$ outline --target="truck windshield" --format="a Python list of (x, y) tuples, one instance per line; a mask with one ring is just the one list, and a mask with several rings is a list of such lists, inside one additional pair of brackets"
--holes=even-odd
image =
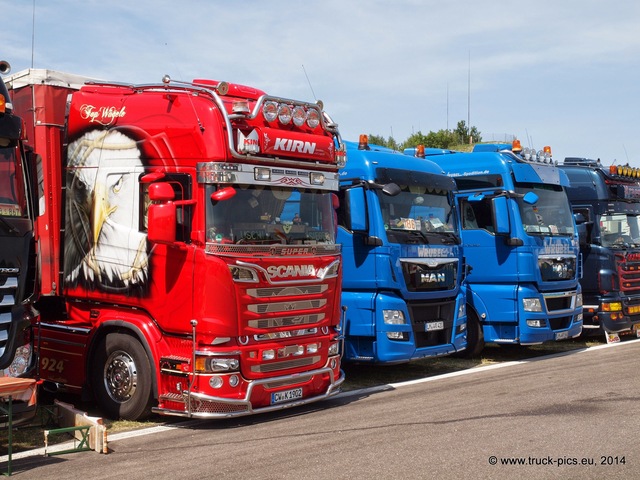
[(539, 199), (533, 206), (524, 202), (522, 197), (517, 199), (524, 229), (530, 235), (563, 235), (570, 236), (574, 234), (574, 226), (571, 209), (565, 191), (559, 186), (531, 184), (530, 186), (520, 186), (515, 188), (516, 193), (523, 195), (529, 192), (535, 193)]
[(401, 189), (400, 194), (393, 196), (388, 196), (378, 189), (377, 194), (380, 204), (382, 217), (389, 242), (407, 244), (450, 244), (459, 242), (448, 191), (431, 189), (428, 187), (399, 185)]
[(0, 147), (0, 216), (11, 217), (21, 217), (25, 211), (25, 198), (23, 192), (23, 184), (19, 175), (17, 175), (16, 166), (16, 147)]
[(609, 247), (624, 247), (630, 245), (635, 245), (640, 244), (640, 234), (639, 217), (636, 215), (632, 215), (624, 213), (611, 213), (600, 217), (601, 240), (602, 246)]
[[(331, 192), (299, 188), (283, 188), (242, 185), (235, 188), (235, 195), (228, 199), (217, 201), (207, 201), (206, 227), (207, 231), (207, 242), (226, 244), (246, 244), (253, 245), (276, 244), (335, 244), (335, 212), (333, 206)], [(211, 184), (207, 189), (207, 199), (217, 188)]]

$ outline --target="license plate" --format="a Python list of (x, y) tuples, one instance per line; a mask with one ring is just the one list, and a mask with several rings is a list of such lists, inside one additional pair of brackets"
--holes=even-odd
[(555, 335), (555, 340), (563, 340), (568, 338), (569, 334), (569, 332), (568, 331), (564, 331), (562, 332), (557, 332)]
[(293, 389), (280, 392), (276, 392), (272, 393), (271, 398), (271, 404), (275, 404), (279, 403), (286, 402), (302, 398), (303, 395), (302, 388)]
[(432, 331), (436, 331), (443, 330), (444, 328), (444, 322), (442, 321), (438, 321), (436, 322), (429, 322), (425, 323), (425, 331), (429, 332)]

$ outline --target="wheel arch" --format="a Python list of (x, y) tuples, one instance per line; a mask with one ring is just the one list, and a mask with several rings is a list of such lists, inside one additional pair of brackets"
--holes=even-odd
[[(87, 354), (87, 361), (85, 367), (85, 377), (92, 391), (95, 391), (90, 370), (91, 361), (94, 357), (96, 348), (104, 338), (113, 333), (127, 334), (138, 340), (149, 359), (151, 373), (152, 393), (154, 399), (158, 400), (158, 376), (156, 356), (157, 352), (152, 349), (142, 327), (128, 321), (118, 320), (113, 320), (103, 321), (91, 339)], [(148, 325), (146, 330), (149, 330)]]

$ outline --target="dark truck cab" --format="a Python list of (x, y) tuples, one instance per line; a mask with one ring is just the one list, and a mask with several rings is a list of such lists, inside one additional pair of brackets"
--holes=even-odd
[[(8, 377), (30, 377), (35, 367), (31, 322), (36, 313), (33, 307), (35, 280), (34, 202), (32, 186), (27, 181), (26, 171), (35, 165), (33, 152), (26, 151), (23, 143), (24, 135), (22, 119), (13, 114), (13, 106), (5, 83), (0, 76), (0, 384), (12, 383)], [(9, 395), (0, 395), (0, 426), (4, 428), (8, 423), (8, 405), (11, 405), (13, 425), (24, 423), (35, 416), (36, 406), (33, 402), (16, 400), (9, 402)], [(7, 62), (0, 62), (0, 73), (8, 73), (10, 69)]]
[(615, 165), (604, 167), (599, 160), (573, 157), (566, 157), (563, 165), (559, 166), (569, 177), (570, 186), (566, 189), (576, 221), (586, 226), (586, 233), (580, 242), (584, 270), (581, 281), (584, 303), (584, 329), (602, 329), (607, 337), (611, 334), (636, 332), (640, 326), (640, 169), (627, 166)]

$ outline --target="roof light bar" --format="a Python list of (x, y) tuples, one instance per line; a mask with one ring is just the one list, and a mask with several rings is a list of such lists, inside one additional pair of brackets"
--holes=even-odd
[(301, 127), (306, 124), (310, 129), (314, 129), (320, 125), (321, 121), (321, 106), (316, 107), (312, 107), (300, 105), (292, 105), (271, 100), (264, 102), (262, 109), (262, 114), (264, 118), (268, 123), (272, 123), (277, 120), (283, 125), (288, 125), (292, 123), (297, 127)]
[(640, 168), (636, 167), (632, 167), (628, 165), (611, 165), (609, 168), (609, 174), (613, 176), (620, 177), (627, 180), (632, 180), (637, 181), (640, 177)]

